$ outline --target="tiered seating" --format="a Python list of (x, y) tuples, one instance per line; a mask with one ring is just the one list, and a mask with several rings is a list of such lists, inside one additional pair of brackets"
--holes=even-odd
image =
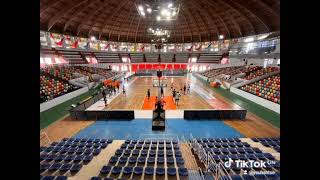
[(241, 67), (228, 67), (224, 68), (212, 69), (206, 71), (202, 73), (199, 73), (202, 75), (210, 78), (216, 76), (223, 74), (228, 74), (237, 70), (240, 70), (244, 68), (240, 66)]
[(106, 69), (93, 67), (83, 66), (79, 66), (75, 67), (83, 71), (86, 71), (92, 74), (98, 74), (102, 76), (106, 77), (106, 79), (114, 77), (116, 74), (117, 76), (117, 73)]
[[(112, 140), (102, 139), (82, 139), (66, 138), (59, 142), (53, 142), (50, 146), (46, 147), (40, 147), (40, 174), (47, 174), (51, 175), (55, 174), (58, 170), (60, 174), (65, 174), (67, 173), (73, 175), (77, 173), (83, 166), (91, 162), (92, 159), (100, 153), (102, 149), (107, 148), (108, 144), (112, 143)], [(42, 177), (48, 179), (52, 179), (52, 177)]]
[(72, 74), (77, 71), (76, 70), (74, 67), (68, 66), (49, 66), (51, 67), (47, 67), (42, 69), (41, 70), (45, 73), (51, 74), (50, 75), (66, 81), (67, 81), (71, 80), (73, 75)]
[(254, 67), (248, 68), (246, 72), (245, 70), (246, 76), (245, 75), (244, 79), (249, 80), (253, 79), (266, 74), (269, 73), (277, 71), (279, 71), (279, 68), (275, 67), (270, 67), (264, 68), (256, 66)]
[(233, 175), (229, 177), (225, 176), (220, 177), (219, 180), (230, 180), (230, 178), (233, 180), (280, 180), (280, 173), (274, 173), (272, 174), (258, 174), (252, 175), (248, 174), (238, 175)]
[(245, 169), (248, 172), (252, 170), (259, 171), (267, 171), (280, 172), (280, 161), (278, 161), (269, 153), (264, 153), (258, 148), (251, 147), (247, 142), (241, 142), (241, 140), (237, 138), (211, 138), (207, 139), (206, 137), (201, 139), (197, 139), (197, 142), (205, 149), (206, 153), (210, 152), (212, 154), (212, 158), (218, 163), (223, 163), (229, 160), (229, 158), (233, 160), (242, 160), (247, 161), (252, 160), (257, 161), (261, 160), (266, 161), (273, 162), (275, 163), (266, 163), (266, 168), (256, 167), (257, 168), (245, 167), (243, 168), (237, 167), (235, 163), (231, 163), (231, 167), (225, 167), (230, 175), (234, 175), (238, 177), (237, 175), (242, 174)]
[(269, 77), (253, 83), (246, 85), (242, 86), (240, 89), (263, 98), (279, 104), (280, 104), (280, 75), (276, 75), (276, 76)]
[(280, 153), (280, 138), (253, 138), (251, 139), (255, 142), (259, 142), (263, 145), (267, 147), (273, 148), (275, 150)]
[(78, 88), (72, 85), (71, 85), (67, 82), (54, 78), (47, 76), (42, 73), (42, 74), (40, 77), (40, 103), (53, 99), (57, 97), (73, 91)]
[(184, 160), (177, 141), (152, 140), (126, 140), (124, 144), (122, 144), (120, 149), (116, 150), (115, 155), (110, 158), (109, 163), (102, 167), (100, 172), (99, 177), (91, 177), (96, 180), (102, 179), (107, 177), (116, 179), (120, 177), (126, 179), (140, 179), (143, 173), (144, 175), (144, 179), (152, 179), (153, 175), (156, 175), (156, 179), (164, 178), (165, 174), (172, 177), (180, 176), (180, 179), (185, 179), (188, 175), (188, 170), (184, 166)]

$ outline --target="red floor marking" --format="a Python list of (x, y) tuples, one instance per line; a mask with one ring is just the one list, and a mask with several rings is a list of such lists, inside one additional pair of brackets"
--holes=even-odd
[[(156, 96), (151, 96), (149, 100), (148, 99), (147, 97), (144, 98), (144, 102), (142, 108), (144, 110), (151, 110), (155, 109), (155, 106)], [(163, 98), (165, 102), (164, 107), (165, 110), (173, 110), (177, 109), (176, 105), (174, 103), (172, 96), (164, 96), (164, 98)]]

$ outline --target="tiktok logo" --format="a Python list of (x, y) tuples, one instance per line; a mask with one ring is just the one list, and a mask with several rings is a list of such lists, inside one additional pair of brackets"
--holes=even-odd
[(228, 158), (228, 161), (224, 162), (224, 166), (228, 168), (230, 168), (232, 164), (233, 160), (230, 158)]

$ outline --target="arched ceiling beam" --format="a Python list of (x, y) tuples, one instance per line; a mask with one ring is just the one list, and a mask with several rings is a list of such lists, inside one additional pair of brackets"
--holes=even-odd
[(57, 4), (61, 3), (62, 0), (57, 0), (55, 1), (51, 1), (53, 2), (49, 1), (47, 2), (46, 5), (41, 6), (40, 9), (40, 16), (48, 9), (51, 7), (56, 5)]
[(276, 16), (280, 16), (279, 15), (276, 11), (263, 1), (261, 0), (257, 0), (259, 1), (254, 0), (256, 3), (257, 1), (259, 5), (260, 4), (262, 6), (274, 15)]
[(65, 24), (63, 31), (66, 31), (68, 27), (74, 18), (78, 17), (81, 13), (90, 7), (91, 5), (96, 3), (97, 2), (101, 2), (101, 0), (95, 0), (97, 1), (91, 0), (92, 1), (88, 4), (84, 6), (86, 7), (82, 9), (71, 15), (68, 20)]
[[(217, 37), (219, 36), (220, 32), (217, 27), (217, 24), (213, 21), (211, 20), (214, 19), (208, 12), (207, 6), (202, 6), (202, 4), (197, 4), (200, 2), (196, 1), (194, 2), (196, 3), (191, 4), (195, 6), (200, 10), (201, 10), (205, 7), (206, 10), (200, 12), (204, 13), (207, 18), (206, 19), (207, 21), (203, 20), (202, 15), (199, 11), (197, 11), (199, 15), (201, 18), (201, 19), (207, 27), (207, 29), (209, 29), (209, 24), (208, 26), (209, 20), (210, 20), (212, 25), (214, 25), (216, 36)], [(208, 30), (210, 33), (211, 33), (210, 30)], [(208, 21), (208, 23), (206, 22)]]
[(102, 34), (104, 29), (108, 24), (109, 19), (111, 19), (112, 21), (113, 16), (118, 13), (119, 13), (120, 9), (130, 1), (128, 0), (124, 0), (123, 2), (122, 0), (119, 6), (117, 6), (117, 8), (112, 11), (111, 15), (108, 16), (104, 21), (103, 25), (102, 25), (100, 30), (99, 33), (99, 38), (100, 38)]
[(61, 18), (66, 14), (78, 7), (88, 2), (90, 0), (81, 0), (81, 1), (76, 3), (70, 2), (68, 0), (68, 4), (66, 4), (66, 6), (59, 11), (56, 15), (49, 20), (48, 27), (48, 31), (53, 27), (56, 22), (60, 20), (60, 18)]
[(138, 24), (137, 25), (135, 33), (135, 42), (136, 44), (137, 33), (140, 25), (141, 17), (140, 15), (139, 17)]
[(186, 9), (187, 14), (192, 18), (189, 19), (192, 19), (192, 23), (194, 23), (196, 25), (197, 29), (196, 30), (199, 36), (200, 43), (201, 41), (201, 34), (199, 30), (200, 30), (200, 28), (198, 24), (193, 15), (188, 7)]
[[(94, 17), (96, 13), (102, 10), (108, 5), (109, 5), (108, 3), (104, 2), (104, 4), (96, 9), (96, 10), (91, 13), (87, 15), (87, 17), (83, 20), (81, 22), (77, 27), (77, 34), (78, 36), (84, 23), (91, 19), (93, 18), (91, 17)], [(89, 31), (89, 35), (91, 33), (92, 27), (91, 28)], [(93, 26), (95, 22), (91, 25)]]
[(229, 4), (232, 4), (233, 3), (246, 10), (247, 11), (254, 17), (265, 27), (268, 32), (270, 32), (270, 28), (269, 27), (259, 16), (252, 12), (252, 10), (251, 10), (245, 6), (240, 3), (236, 2), (238, 1), (229, 0), (225, 0), (229, 2)]
[[(235, 12), (236, 12), (237, 16), (238, 15), (248, 22), (250, 24), (251, 22), (245, 17), (236, 9), (232, 7), (227, 3), (226, 3), (222, 0), (217, 0), (219, 3), (224, 5), (229, 9)], [(243, 34), (240, 26), (238, 22), (235, 20), (233, 15), (231, 13), (230, 16), (228, 16), (236, 28), (240, 36), (243, 36)], [(254, 33), (255, 31), (255, 30), (253, 26), (252, 25), (251, 23), (251, 28), (252, 26)]]
[[(182, 9), (180, 9), (181, 14), (182, 13), (184, 20), (188, 27), (189, 33), (191, 37), (191, 41), (192, 40), (193, 34), (193, 32), (190, 28), (189, 23), (186, 18), (185, 14), (183, 12), (185, 11)], [(184, 33), (183, 35), (183, 42), (184, 40)]]
[[(118, 15), (115, 21), (113, 21), (113, 23), (110, 29), (108, 37), (109, 37), (110, 40), (110, 37), (113, 31), (114, 33), (115, 29), (115, 25), (118, 21), (118, 17), (119, 19), (121, 12), (120, 14), (121, 10), (118, 14)], [(135, 1), (131, 1), (133, 2), (128, 14), (131, 15), (132, 11), (135, 9), (134, 2)], [(120, 33), (121, 28), (120, 28), (122, 23), (120, 23), (120, 26), (118, 30), (118, 35), (119, 37)]]
[[(248, 10), (244, 7), (239, 4), (237, 4), (233, 1), (228, 1), (230, 2), (224, 2), (227, 4), (235, 10), (239, 12), (239, 14), (241, 14), (245, 20), (246, 18), (247, 20), (247, 21), (252, 29), (255, 35), (257, 33), (257, 29), (256, 29), (254, 24), (252, 20), (251, 19), (253, 18), (258, 20), (259, 22), (260, 20), (257, 19), (256, 15), (252, 13), (252, 12)], [(244, 11), (247, 13), (248, 13), (253, 17), (250, 17), (246, 14), (243, 11)], [(239, 8), (243, 9), (244, 10), (242, 11), (240, 10), (237, 9), (241, 9)], [(225, 0), (227, 1), (229, 0)]]
[(126, 39), (127, 37), (127, 42), (129, 37), (129, 32), (130, 32), (133, 21), (134, 20), (136, 16), (132, 16), (129, 27), (127, 32)]
[[(226, 30), (227, 34), (229, 38), (231, 37), (229, 28), (227, 26), (224, 22), (224, 21), (220, 15), (219, 15), (217, 11), (217, 7), (211, 5), (215, 11), (215, 13), (213, 14), (217, 15), (218, 20), (220, 20), (220, 21), (223, 25)], [(205, 0), (206, 4), (210, 5), (211, 3), (207, 0)]]

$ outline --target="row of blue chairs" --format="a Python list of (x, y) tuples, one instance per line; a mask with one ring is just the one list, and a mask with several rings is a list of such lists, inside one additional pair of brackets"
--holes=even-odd
[(158, 168), (150, 167), (146, 167), (144, 168), (139, 166), (135, 167), (131, 167), (127, 166), (126, 167), (114, 166), (103, 166), (99, 173), (102, 175), (107, 175), (110, 173), (114, 175), (118, 175), (122, 173), (125, 175), (131, 175), (132, 173), (136, 175), (142, 175), (143, 173), (147, 175), (152, 175), (154, 174), (162, 176), (166, 173), (170, 176), (174, 176), (177, 174), (177, 170), (179, 175), (180, 176), (188, 176), (188, 170), (185, 168), (184, 167), (180, 168), (176, 168), (172, 167), (170, 168), (156, 167)]
[(218, 179), (221, 180), (230, 180), (231, 177), (232, 180), (280, 180), (280, 174), (276, 173), (273, 174), (258, 174), (252, 175), (248, 174), (240, 175), (234, 175), (230, 176), (230, 179), (229, 177), (223, 176)]
[(203, 143), (198, 143), (200, 144), (204, 147), (217, 147), (215, 148), (226, 147), (224, 148), (232, 147), (230, 148), (234, 147), (232, 148), (237, 147), (241, 148), (244, 147), (251, 147), (250, 144), (249, 144), (246, 142), (241, 142), (229, 143), (231, 142), (227, 143), (221, 143), (215, 142), (213, 143), (209, 142), (205, 142), (207, 143), (201, 142)]
[(123, 157), (112, 156), (109, 161), (109, 164), (126, 164), (127, 162), (130, 164), (134, 165), (137, 163), (141, 165), (146, 163), (150, 165), (153, 164), (153, 165), (157, 162), (158, 166), (160, 164), (165, 164), (172, 165), (176, 162), (177, 165), (179, 166), (183, 166), (185, 162), (183, 158), (181, 157), (156, 157), (158, 158), (152, 157), (147, 157), (149, 158), (143, 157), (131, 157), (121, 156)]
[(95, 139), (89, 138), (91, 139), (83, 138), (65, 138), (61, 141), (64, 142), (81, 142), (85, 143), (83, 142), (92, 143), (96, 143), (101, 142), (99, 143), (104, 143), (108, 142), (106, 143), (110, 144), (114, 141), (111, 139)]
[(152, 149), (156, 150), (157, 149), (166, 149), (170, 150), (171, 149), (179, 149), (179, 145), (177, 144), (172, 145), (170, 144), (168, 145), (167, 143), (165, 146), (162, 144), (150, 144), (152, 145), (148, 144), (143, 144), (145, 145), (139, 144), (122, 144), (120, 148), (121, 149), (143, 149), (147, 150)]
[(89, 163), (93, 158), (93, 155), (61, 155), (53, 155), (41, 154), (40, 157), (40, 162), (42, 161), (49, 162), (53, 161), (58, 162), (64, 161), (65, 162), (73, 162), (78, 163), (82, 161), (85, 163)]
[(89, 155), (91, 154), (95, 156), (99, 154), (100, 154), (100, 153), (102, 149), (103, 148), (92, 149), (78, 148), (80, 149), (72, 148), (63, 148), (58, 151), (45, 151), (41, 153), (40, 152), (40, 156), (44, 154), (49, 155), (49, 154), (53, 156), (62, 155), (76, 155), (74, 154), (79, 155)]
[(263, 152), (260, 149), (256, 148), (205, 148), (203, 149), (207, 152), (210, 152), (216, 155), (225, 154), (225, 155), (232, 154), (258, 154)]
[(77, 164), (65, 163), (67, 164), (61, 163), (44, 163), (40, 164), (40, 174), (44, 172), (45, 171), (51, 172), (52, 173), (58, 170), (61, 172), (65, 172), (70, 171), (72, 173), (77, 173), (81, 169), (83, 165), (81, 164)]
[(115, 153), (116, 156), (122, 156), (120, 155), (131, 156), (149, 156), (164, 156), (165, 153), (167, 157), (168, 156), (173, 156), (173, 155), (177, 157), (181, 157), (182, 155), (181, 151), (179, 150), (137, 150), (139, 149), (131, 150), (126, 149), (128, 150), (117, 149)]
[(271, 141), (280, 142), (280, 137), (276, 137), (278, 138), (250, 138), (255, 142), (266, 142)]
[(268, 147), (272, 148), (276, 151), (280, 153), (280, 138), (253, 138), (251, 139), (255, 142), (259, 142), (266, 147)]
[(52, 151), (56, 149), (67, 148), (99, 148), (103, 147), (103, 148), (107, 147), (108, 143), (68, 143), (66, 144), (61, 144), (51, 145), (48, 147), (40, 147), (40, 152), (43, 151)]
[(66, 176), (44, 176), (40, 175), (40, 180), (66, 180), (69, 178)]
[(127, 139), (126, 141), (125, 139), (125, 144), (178, 144), (178, 141), (176, 140), (147, 140), (149, 139), (145, 140), (131, 140)]
[(229, 158), (233, 160), (254, 160), (275, 161), (275, 158), (269, 153), (260, 153), (258, 154), (237, 154), (225, 155), (212, 155), (213, 159), (217, 161), (228, 161)]
[(200, 138), (196, 139), (198, 143), (204, 142), (202, 143), (213, 142), (211, 143), (215, 142), (222, 143), (220, 142), (225, 142), (225, 143), (229, 142), (233, 143), (236, 142), (240, 142), (242, 141), (238, 138)]

